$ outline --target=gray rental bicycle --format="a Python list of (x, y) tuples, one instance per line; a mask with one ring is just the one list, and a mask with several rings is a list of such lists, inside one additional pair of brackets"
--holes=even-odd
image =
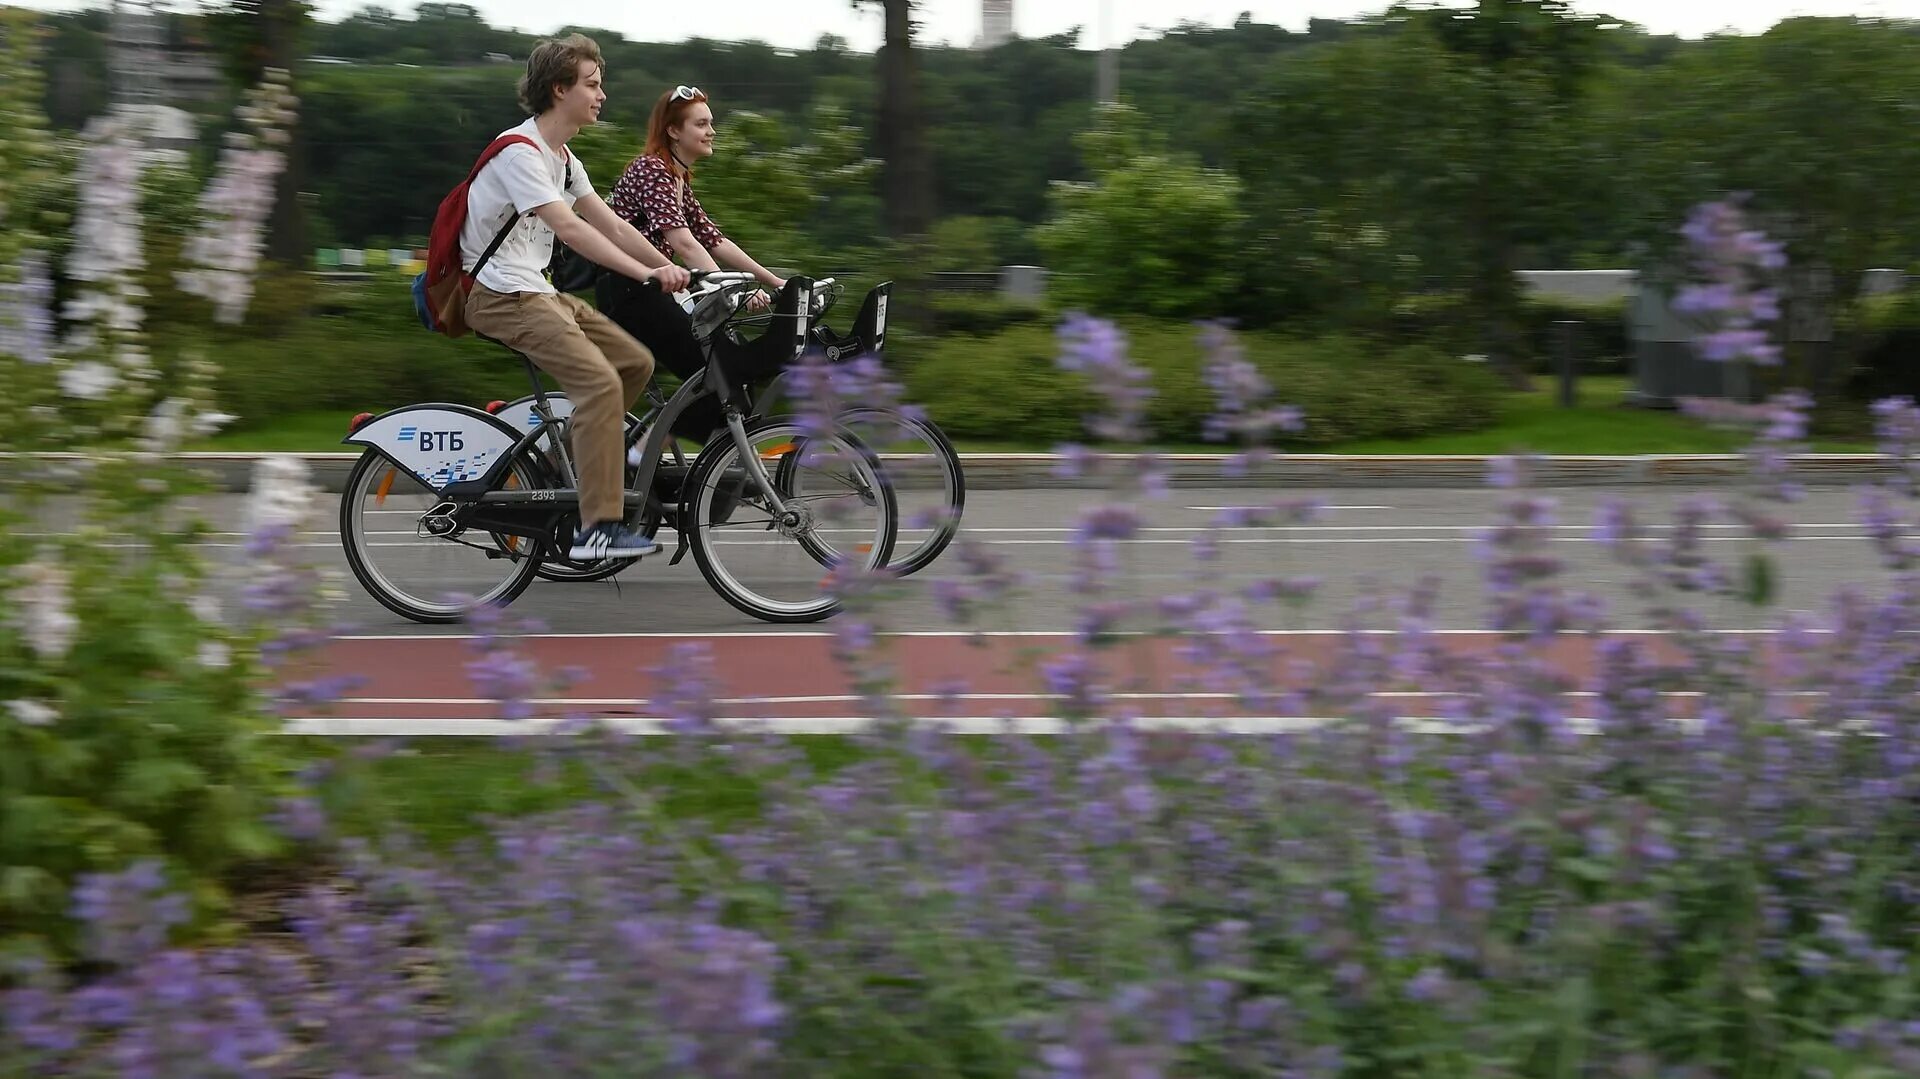
[[(966, 487), (961, 461), (949, 437), (929, 418), (886, 407), (858, 406), (844, 410), (838, 418), (871, 445), (887, 470), (900, 515), (899, 535), (887, 568), (894, 576), (907, 577), (934, 563), (957, 536), (965, 509)], [(846, 289), (833, 277), (816, 280), (809, 327), (809, 347), (822, 351), (829, 364), (848, 361), (862, 355), (884, 356), (891, 282), (880, 282), (867, 292), (845, 335), (835, 332), (824, 320)], [(739, 387), (749, 421), (778, 414), (791, 399), (790, 372), (782, 369), (761, 387)], [(614, 576), (632, 566), (631, 560), (609, 559), (588, 565), (565, 560), (542, 561), (536, 575), (550, 581), (596, 581)], [(702, 347), (741, 347), (750, 328), (768, 324), (774, 316), (768, 312), (756, 315), (740, 314), (706, 337), (695, 327)], [(530, 429), (543, 421), (533, 394), (510, 401), (492, 401), (485, 407), (517, 427)], [(627, 416), (627, 444), (630, 449), (659, 416), (667, 401), (652, 385), (647, 392), (648, 413)], [(661, 465), (677, 467), (684, 462), (684, 450), (678, 438), (669, 437)], [(572, 412), (564, 393), (551, 391), (544, 395), (554, 415), (565, 420)], [(539, 448), (552, 454), (554, 439), (567, 437), (564, 428), (542, 438)], [(684, 432), (690, 436), (700, 433), (690, 425)], [(636, 466), (629, 463), (629, 483)]]
[[(640, 445), (640, 465), (630, 470), (623, 504), (649, 535), (670, 524), (680, 536), (670, 566), (691, 552), (708, 584), (734, 607), (765, 621), (818, 622), (839, 610), (838, 580), (886, 567), (897, 539), (898, 508), (879, 456), (844, 423), (821, 435), (796, 419), (750, 414), (742, 388), (777, 374), (808, 348), (814, 282), (794, 276), (775, 299), (771, 318), (792, 327), (746, 343), (725, 333), (756, 281), (751, 274), (694, 272), (693, 324), (709, 345), (706, 364), (657, 407), (643, 426), (629, 421), (629, 442)], [(522, 594), (545, 564), (588, 570), (564, 557), (579, 522), (577, 479), (564, 429), (531, 359), (518, 353), (527, 368), (537, 422), (524, 431), (483, 409), (453, 403), (423, 403), (356, 417), (343, 442), (366, 447), (347, 478), (341, 501), (341, 539), (349, 566), (363, 588), (387, 609), (418, 622), (458, 622), (474, 604), (506, 605)], [(691, 462), (666, 448), (674, 425), (691, 408), (717, 406), (721, 424)]]

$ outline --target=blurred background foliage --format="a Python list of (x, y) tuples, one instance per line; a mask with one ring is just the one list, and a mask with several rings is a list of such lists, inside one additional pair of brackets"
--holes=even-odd
[[(910, 367), (932, 354), (917, 343), (961, 331), (985, 354), (1016, 347), (982, 335), (1066, 308), (1179, 321), (1222, 317), (1301, 341), (1337, 335), (1367, 356), (1372, 342), (1477, 355), (1512, 388), (1549, 369), (1553, 322), (1578, 321), (1582, 370), (1623, 373), (1630, 351), (1625, 306), (1530, 298), (1514, 270), (1629, 268), (1660, 288), (1685, 275), (1678, 228), (1692, 204), (1750, 190), (1757, 222), (1781, 240), (1808, 288), (1796, 317), (1834, 326), (1834, 340), (1790, 349), (1790, 374), (1825, 399), (1852, 388), (1913, 392), (1911, 302), (1862, 299), (1863, 270), (1911, 267), (1920, 244), (1919, 144), (1905, 135), (1920, 98), (1920, 23), (1866, 18), (1789, 18), (1762, 35), (1680, 39), (1567, 8), (1561, 0), (1473, 0), (1442, 11), (1395, 6), (1365, 20), (1312, 20), (1303, 33), (1242, 18), (1228, 28), (1186, 24), (1120, 49), (1117, 101), (1098, 101), (1097, 54), (1070, 33), (987, 48), (916, 47), (904, 76), (828, 34), (805, 51), (726, 41), (643, 42), (587, 26), (606, 54), (610, 97), (602, 123), (575, 143), (603, 194), (638, 148), (651, 102), (667, 86), (695, 82), (713, 96), (722, 144), (696, 178), (702, 200), (724, 229), (764, 262), (852, 283), (896, 282), (897, 362)], [(329, 23), (287, 0), (168, 15), (170, 46), (216, 59), (231, 89), (263, 48), (291, 55), (302, 106), (295, 168), (299, 249), (421, 247), (433, 209), (489, 135), (521, 119), (512, 89), (535, 37), (490, 25), (469, 4), (421, 3), (409, 18), (377, 6)], [(277, 334), (319, 334), (306, 317), (381, 307), (379, 317), (348, 317), (345, 332), (394, 321), (357, 404), (399, 404), (386, 392), (482, 393), (474, 358), (400, 326), (391, 282), (374, 294), (331, 286), (265, 292), (252, 328), (228, 344), (230, 407), (249, 422), (307, 397), (257, 372), (309, 361)], [(45, 15), (44, 104), (55, 131), (71, 132), (108, 105), (107, 15), (100, 11)], [(912, 78), (923, 175), (888, 179), (889, 142), (876, 106), (902, 78)], [(935, 291), (933, 274), (990, 273), (1009, 263), (1047, 268), (1046, 301), (1023, 306), (993, 292)], [(216, 93), (189, 105), (207, 130), (222, 123), (231, 98)], [(905, 230), (889, 199), (932, 207), (925, 227)], [(278, 364), (241, 363), (234, 355), (272, 346)], [(972, 396), (994, 388), (971, 380), (951, 392)]]

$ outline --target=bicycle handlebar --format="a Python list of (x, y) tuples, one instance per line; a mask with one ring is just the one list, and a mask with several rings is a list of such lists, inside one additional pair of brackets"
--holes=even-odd
[(722, 288), (733, 285), (744, 285), (756, 283), (758, 279), (752, 273), (744, 271), (711, 271), (695, 269), (690, 271), (690, 279), (688, 288), (690, 292), (711, 284)]
[[(758, 285), (758, 279), (754, 274), (744, 271), (690, 269), (686, 292), (691, 299), (698, 299), (716, 292), (724, 292)], [(837, 297), (839, 287), (835, 277), (826, 277), (813, 282), (813, 297), (808, 314), (808, 318), (819, 318)], [(646, 284), (659, 288), (658, 279), (649, 278)]]

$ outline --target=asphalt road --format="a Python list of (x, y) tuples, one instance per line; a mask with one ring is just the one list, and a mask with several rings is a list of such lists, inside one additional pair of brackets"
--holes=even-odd
[[(1404, 590), (1431, 576), (1438, 581), (1437, 623), (1443, 628), (1484, 629), (1487, 610), (1480, 540), (1513, 493), (1494, 489), (1377, 489), (1334, 491), (1173, 490), (1163, 500), (1139, 504), (1142, 530), (1120, 544), (1119, 595), (1148, 599), (1194, 589), (1202, 569), (1214, 575), (1210, 587), (1238, 589), (1269, 578), (1310, 576), (1322, 582), (1317, 598), (1307, 610), (1266, 611), (1268, 629), (1323, 629), (1339, 626), (1357, 598), (1375, 589)], [(1072, 591), (1079, 517), (1103, 498), (1094, 490), (976, 491), (969, 496), (961, 537), (940, 561), (904, 583), (885, 620), (892, 628), (925, 631), (957, 628), (934, 599), (934, 581), (966, 578), (960, 547), (970, 544), (1024, 578), (1023, 587), (989, 618), (995, 629), (1069, 632), (1087, 598)], [(555, 633), (758, 633), (773, 629), (830, 632), (826, 626), (772, 627), (732, 608), (706, 582), (691, 556), (669, 567), (667, 551), (641, 561), (609, 582), (584, 583), (537, 582), (512, 605), (513, 612), (539, 621)], [(1877, 590), (1887, 581), (1859, 518), (1858, 495), (1845, 490), (1815, 488), (1798, 504), (1781, 507), (1795, 534), (1769, 548), (1778, 569), (1781, 608), (1821, 609), (1842, 585)], [(1629, 499), (1653, 537), (1665, 537), (1680, 501), (1699, 495), (1729, 501), (1726, 490), (1568, 488), (1534, 493), (1554, 500), (1551, 553), (1563, 562), (1565, 582), (1604, 597), (1621, 626), (1636, 626), (1639, 606), (1624, 586), (1634, 575), (1594, 538), (1600, 503), (1611, 496)], [(314, 529), (302, 535), (303, 551), (344, 576), (346, 600), (338, 619), (362, 633), (460, 634), (461, 627), (417, 624), (383, 609), (348, 574), (337, 531), (337, 496), (323, 496)], [(1220, 555), (1211, 565), (1196, 558), (1196, 546), (1223, 508), (1278, 500), (1312, 500), (1324, 508), (1307, 523), (1220, 529)], [(210, 522), (233, 521), (209, 552), (238, 578), (244, 574), (243, 496), (220, 496), (200, 505)], [(1735, 566), (1757, 547), (1746, 527), (1722, 513), (1702, 529), (1706, 555)], [(1698, 605), (1714, 625), (1755, 626), (1766, 617), (1738, 604), (1703, 599)]]
[[(1321, 590), (1305, 608), (1253, 607), (1260, 626), (1277, 637), (1313, 638), (1339, 628), (1357, 600), (1381, 590), (1402, 593), (1429, 577), (1438, 584), (1434, 627), (1470, 638), (1488, 627), (1480, 541), (1513, 492), (1493, 489), (1375, 489), (1338, 491), (1178, 489), (1141, 507), (1142, 527), (1123, 542), (1114, 598), (1153, 599), (1202, 587), (1239, 589), (1275, 577), (1317, 577)], [(633, 715), (619, 700), (647, 695), (645, 670), (679, 641), (699, 639), (723, 648), (723, 688), (741, 715), (847, 715), (859, 697), (829, 673), (831, 624), (785, 626), (766, 624), (732, 608), (707, 584), (691, 556), (670, 567), (665, 553), (643, 560), (611, 582), (536, 582), (511, 608), (537, 623), (542, 636), (527, 643), (545, 665), (585, 667), (589, 681), (551, 699), (555, 711)], [(1013, 640), (1072, 633), (1088, 598), (1073, 592), (1076, 529), (1081, 513), (1102, 501), (1099, 492), (1081, 490), (979, 491), (970, 495), (960, 543), (931, 568), (903, 583), (880, 620), (885, 630), (917, 637), (905, 689), (930, 702), (937, 686), (979, 676), (1006, 659), (966, 646), (965, 633), (976, 626)], [(460, 686), (469, 627), (415, 624), (378, 606), (349, 574), (339, 546), (337, 496), (324, 496), (300, 550), (339, 573), (345, 596), (333, 620), (346, 629), (335, 656), (341, 670), (370, 678), (343, 711), (364, 718), (482, 717), (489, 704)], [(1747, 631), (1768, 626), (1785, 610), (1820, 611), (1843, 586), (1873, 594), (1888, 584), (1859, 518), (1857, 492), (1817, 488), (1784, 510), (1794, 535), (1771, 549), (1778, 575), (1777, 607), (1764, 613), (1722, 598), (1694, 602), (1715, 627)], [(1632, 575), (1594, 538), (1600, 503), (1611, 495), (1627, 498), (1656, 537), (1666, 535), (1681, 500), (1702, 495), (1728, 500), (1732, 490), (1571, 488), (1531, 493), (1554, 500), (1550, 553), (1564, 563), (1564, 581), (1605, 599), (1616, 628), (1643, 631), (1650, 623), (1626, 586)], [(970, 544), (1024, 579), (1019, 590), (973, 625), (953, 622), (935, 599), (936, 582), (966, 578), (960, 544)], [(1216, 562), (1202, 563), (1194, 552), (1222, 508), (1279, 500), (1313, 500), (1323, 507), (1310, 522), (1224, 528)], [(213, 521), (233, 522), (209, 547), (230, 592), (248, 575), (241, 528), (245, 496), (217, 496), (199, 505)], [(1735, 566), (1755, 548), (1746, 527), (1722, 512), (1702, 529), (1705, 554)], [(1004, 713), (1010, 700), (1044, 713), (1044, 692), (1030, 681), (977, 695)], [(1192, 700), (1171, 700), (1170, 713), (1191, 711)]]

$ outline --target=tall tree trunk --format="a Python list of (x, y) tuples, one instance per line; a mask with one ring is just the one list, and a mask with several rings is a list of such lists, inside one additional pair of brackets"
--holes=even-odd
[(884, 162), (884, 202), (889, 233), (896, 239), (911, 241), (925, 236), (930, 231), (933, 215), (931, 173), (926, 148), (912, 41), (912, 0), (883, 0), (884, 42), (879, 55), (880, 91), (877, 132)]
[(1532, 387), (1518, 331), (1520, 297), (1515, 274), (1515, 247), (1510, 216), (1514, 188), (1509, 172), (1512, 105), (1503, 65), (1496, 63), (1485, 73), (1490, 91), (1478, 193), (1473, 205), (1473, 254), (1470, 293), (1472, 309), (1479, 313), (1482, 324), (1482, 351), (1497, 374), (1509, 385), (1519, 390)]
[[(302, 133), (303, 125), (296, 121), (287, 144), (285, 165), (279, 176), (265, 255), (268, 259), (293, 268), (304, 268), (309, 254), (306, 224), (299, 196), (305, 180), (305, 141)], [(305, 11), (292, 0), (262, 0), (258, 17), (264, 22), (261, 30), (268, 65), (292, 73), (297, 52), (300, 24), (307, 17)]]

